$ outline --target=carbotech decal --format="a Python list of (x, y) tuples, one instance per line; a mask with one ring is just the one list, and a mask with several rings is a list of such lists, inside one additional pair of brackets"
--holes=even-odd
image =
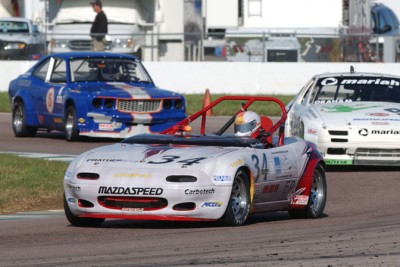
[(186, 195), (211, 195), (215, 193), (215, 189), (211, 188), (212, 189), (186, 189), (185, 192)]

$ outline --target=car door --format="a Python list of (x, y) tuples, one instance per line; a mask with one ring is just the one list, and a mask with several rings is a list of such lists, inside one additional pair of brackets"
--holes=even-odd
[(296, 154), (290, 146), (283, 146), (267, 149), (255, 149), (256, 154), (251, 157), (256, 170), (258, 173), (255, 177), (255, 182), (258, 188), (257, 201), (259, 203), (265, 203), (277, 201), (287, 200), (297, 184), (298, 178), (298, 168)]
[(40, 79), (40, 82), (36, 83), (34, 90), (37, 92), (35, 100), (38, 112), (39, 119), (41, 126), (50, 129), (62, 129), (63, 103), (62, 99), (64, 90), (66, 86), (66, 65), (65, 60), (51, 57), (35, 71), (34, 76)]

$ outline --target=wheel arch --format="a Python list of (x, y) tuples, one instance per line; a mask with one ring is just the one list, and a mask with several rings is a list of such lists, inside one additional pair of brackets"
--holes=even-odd
[(39, 125), (38, 115), (37, 117), (38, 112), (35, 109), (34, 105), (34, 101), (30, 95), (21, 90), (18, 94), (13, 97), (11, 101), (11, 109), (13, 110), (15, 106), (16, 103), (19, 102), (23, 104), (25, 109), (25, 123), (30, 126), (35, 126)]
[(255, 192), (255, 182), (253, 174), (251, 170), (248, 166), (244, 165), (243, 165), (236, 170), (235, 175), (236, 177), (236, 173), (237, 173), (242, 170), (243, 171), (247, 174), (249, 181), (248, 180), (249, 184), (250, 200), (250, 211), (253, 205)]

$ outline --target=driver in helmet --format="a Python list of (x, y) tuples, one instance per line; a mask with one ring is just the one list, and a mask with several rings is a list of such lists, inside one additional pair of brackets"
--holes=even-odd
[(260, 133), (261, 129), (261, 121), (260, 116), (256, 113), (252, 111), (245, 111), (238, 114), (234, 122), (234, 127), (235, 135), (238, 136), (248, 136), (253, 138), (257, 138)]

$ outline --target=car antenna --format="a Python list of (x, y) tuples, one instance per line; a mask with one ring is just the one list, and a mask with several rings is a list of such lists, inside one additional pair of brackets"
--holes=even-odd
[(350, 68), (350, 73), (353, 74), (354, 74), (354, 66), (351, 65)]

